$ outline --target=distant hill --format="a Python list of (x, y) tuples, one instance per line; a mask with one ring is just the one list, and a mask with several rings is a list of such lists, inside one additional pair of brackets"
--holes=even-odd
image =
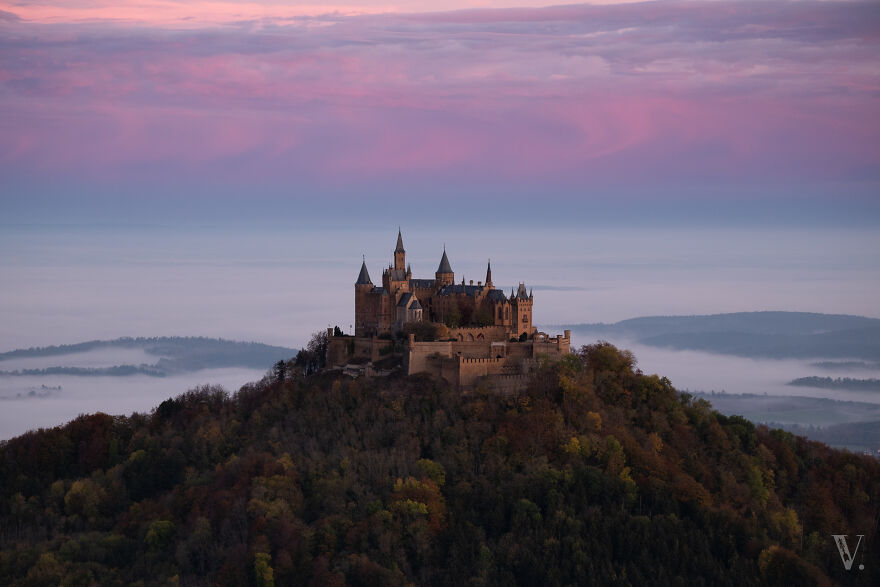
[(810, 376), (795, 379), (789, 382), (788, 385), (795, 386), (820, 388), (829, 389), (843, 389), (855, 391), (868, 391), (866, 392), (880, 391), (880, 379), (873, 378), (867, 379), (848, 378), (850, 377), (839, 378)]
[(681, 350), (693, 350), (755, 358), (839, 358), (880, 360), (880, 319), (849, 315), (835, 315), (814, 313), (773, 311), (687, 316), (661, 316), (634, 318), (611, 324), (577, 324), (564, 326), (577, 334), (600, 338), (604, 337), (624, 339), (646, 345)]
[[(28, 433), (0, 444), (0, 585), (273, 585), (880, 585), (880, 565), (870, 563), (880, 547), (875, 521), (880, 517), (880, 463), (713, 411), (708, 402), (675, 390), (667, 379), (634, 371), (632, 354), (605, 344), (536, 370), (525, 392), (505, 396), (482, 389), (466, 396), (427, 376), (351, 379), (336, 373), (266, 377), (231, 396), (219, 388), (203, 387), (161, 403), (151, 414), (81, 416), (64, 426)], [(857, 560), (865, 569), (846, 571), (831, 534), (865, 534)]]
[[(243, 342), (201, 337), (174, 337), (130, 338), (126, 337), (112, 340), (96, 340), (74, 344), (22, 349), (0, 353), (0, 375), (106, 375), (119, 376), (141, 374), (160, 377), (172, 374), (211, 368), (236, 367), (266, 369), (279, 360), (287, 360), (298, 354), (295, 349), (252, 342)], [(140, 349), (157, 358), (154, 363), (128, 364), (99, 367), (82, 367), (63, 364), (64, 356), (119, 348), (130, 349)], [(60, 363), (39, 368), (23, 369), (4, 369), (4, 361), (25, 358), (46, 358), (48, 364), (56, 357)]]

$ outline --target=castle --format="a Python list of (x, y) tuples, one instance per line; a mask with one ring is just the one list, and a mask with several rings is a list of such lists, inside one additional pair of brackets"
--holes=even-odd
[(426, 372), (442, 377), (459, 389), (471, 389), (480, 378), (490, 377), (497, 386), (512, 388), (520, 384), (539, 356), (557, 358), (570, 352), (570, 332), (552, 338), (540, 332), (532, 325), (533, 293), (522, 283), (508, 295), (494, 287), (490, 261), (487, 265), (486, 280), (457, 284), (445, 247), (433, 279), (415, 279), (407, 262), (402, 236), (399, 230), (391, 264), (383, 270), (381, 287), (373, 284), (364, 258), (355, 286), (355, 319), (353, 336), (340, 335), (329, 329), (327, 361), (329, 368), (362, 365), (363, 372), (371, 373), (371, 364), (398, 354), (408, 374)]

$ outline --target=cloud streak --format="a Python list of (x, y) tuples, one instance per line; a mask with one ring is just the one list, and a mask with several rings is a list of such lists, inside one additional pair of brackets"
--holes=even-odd
[(393, 14), (374, 4), (354, 4), (351, 11), (278, 14), (283, 5), (267, 5), (257, 27), (249, 4), (222, 5), (230, 16), (223, 25), (182, 28), (155, 21), (134, 25), (69, 22), (73, 17), (34, 19), (20, 5), (0, 7), (27, 20), (0, 19), (0, 172), (24, 180), (41, 177), (129, 180), (209, 178), (213, 181), (338, 187), (433, 184), (549, 185), (561, 189), (625, 187), (638, 190), (724, 183), (729, 185), (876, 184), (880, 167), (880, 64), (880, 10), (874, 2), (655, 2), (638, 4), (591, 5)]

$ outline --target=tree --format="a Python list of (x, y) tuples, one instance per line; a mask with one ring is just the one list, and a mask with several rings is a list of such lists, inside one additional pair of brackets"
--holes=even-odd
[(273, 374), (276, 380), (276, 381), (280, 383), (284, 381), (286, 374), (286, 364), (284, 360), (280, 360), (274, 364), (273, 369)]
[(437, 340), (437, 329), (433, 323), (422, 321), (405, 323), (401, 331), (405, 339), (410, 334), (414, 335), (416, 341), (432, 341)]
[(306, 375), (314, 373), (322, 369), (326, 366), (326, 358), (328, 343), (327, 331), (320, 331), (313, 334), (306, 348), (300, 350), (296, 358), (294, 365), (297, 367), (301, 367)]
[(455, 328), (459, 327), (462, 321), (462, 315), (457, 301), (453, 297), (449, 308), (444, 314), (444, 324), (450, 328)]

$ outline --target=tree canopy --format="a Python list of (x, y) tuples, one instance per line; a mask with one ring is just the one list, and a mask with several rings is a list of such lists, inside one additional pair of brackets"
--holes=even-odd
[[(0, 445), (0, 583), (7, 585), (75, 584), (300, 585), (435, 585), (701, 584), (706, 585), (880, 583), (880, 567), (860, 558), (876, 554), (880, 463), (713, 411), (707, 402), (676, 391), (667, 379), (638, 372), (632, 354), (602, 343), (584, 348), (559, 363), (540, 365), (523, 393), (500, 395), (481, 388), (466, 396), (427, 376), (356, 379), (320, 372), (279, 377), (277, 372), (232, 394), (213, 387), (201, 387), (160, 404), (152, 413), (128, 416), (84, 415), (62, 427), (28, 433)], [(866, 534), (853, 570), (846, 571), (830, 534)]]

